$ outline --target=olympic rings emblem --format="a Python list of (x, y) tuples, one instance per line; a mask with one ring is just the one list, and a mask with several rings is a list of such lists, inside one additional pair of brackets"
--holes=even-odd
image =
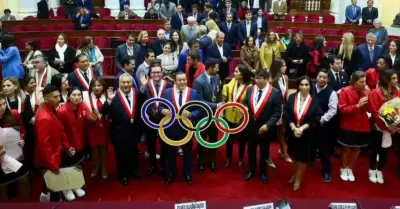
[[(207, 148), (214, 149), (220, 147), (227, 142), (229, 135), (239, 133), (245, 129), (249, 121), (249, 114), (247, 109), (243, 104), (234, 102), (229, 103), (225, 103), (218, 107), (214, 115), (211, 108), (204, 102), (200, 101), (190, 101), (183, 105), (177, 115), (174, 105), (168, 100), (164, 98), (150, 98), (142, 105), (141, 112), (141, 117), (146, 125), (153, 129), (158, 129), (160, 138), (167, 144), (173, 146), (181, 146), (189, 142), (194, 135), (199, 144)], [(159, 124), (156, 124), (147, 118), (147, 110), (149, 106), (156, 102), (164, 104), (171, 112), (171, 116), (162, 118)], [(238, 127), (231, 129), (229, 128), (229, 124), (220, 116), (226, 108), (234, 108), (234, 112), (238, 108), (243, 114), (243, 120)], [(212, 122), (215, 122), (217, 128), (224, 133), (223, 138), (213, 143), (208, 142), (202, 138), (200, 133), (208, 128)], [(182, 140), (175, 141), (168, 138), (165, 133), (165, 129), (171, 126), (177, 119), (181, 127), (189, 132), (187, 134)], [(191, 107), (195, 107), (195, 106), (205, 110), (207, 116), (199, 121), (194, 128), (192, 121), (182, 115), (185, 110)]]

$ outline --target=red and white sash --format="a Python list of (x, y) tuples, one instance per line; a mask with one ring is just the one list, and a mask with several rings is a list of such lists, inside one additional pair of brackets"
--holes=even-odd
[[(102, 114), (99, 111), (97, 104), (97, 97), (92, 93), (89, 97), (89, 109), (92, 113), (94, 112), (100, 120), (102, 118)], [(104, 104), (106, 100), (106, 98), (104, 94), (102, 94), (100, 98), (101, 103)]]
[[(179, 104), (179, 94), (179, 90), (175, 87), (173, 87), (172, 90), (172, 100), (176, 109), (176, 111), (179, 111), (181, 107)], [(182, 105), (183, 105), (188, 101), (190, 100), (191, 93), (191, 89), (188, 87), (186, 87), (183, 93), (182, 98)], [(178, 96), (175, 96), (176, 92), (178, 95)]]
[(124, 94), (119, 88), (118, 91), (118, 95), (120, 102), (121, 102), (124, 109), (126, 113), (131, 121), (132, 124), (135, 116), (136, 102), (134, 99), (135, 98), (136, 100), (135, 91), (132, 87), (131, 92), (129, 95), (129, 99), (131, 103), (131, 105), (130, 106), (125, 96), (125, 92)]
[(41, 87), (44, 88), (46, 86), (48, 74), (52, 75), (51, 74), (51, 69), (50, 67), (46, 67), (41, 76), (39, 78), (39, 73), (37, 72), (35, 72), (35, 78), (37, 83), (36, 84), (37, 88)]
[[(279, 79), (278, 83), (280, 88), (281, 94), (282, 97), (285, 102), (286, 100), (286, 94), (288, 90), (288, 80), (286, 76), (285, 75), (281, 75), (283, 76)], [(284, 86), (282, 81), (282, 79), (285, 83)]]
[(309, 94), (306, 98), (302, 106), (300, 107), (301, 102), (300, 99), (301, 98), (300, 93), (297, 93), (295, 97), (294, 110), (294, 116), (297, 124), (295, 125), (301, 125), (304, 120), (306, 115), (308, 111), (312, 101), (312, 98)]
[[(148, 84), (150, 92), (152, 96), (152, 98), (159, 98), (163, 96), (165, 92), (167, 83), (166, 81), (162, 79), (160, 80), (158, 94), (157, 93), (153, 79), (149, 79)], [(156, 108), (159, 106), (159, 102), (156, 102), (154, 105), (155, 109)]]
[[(24, 111), (24, 106), (23, 108), (22, 100), (20, 96), (16, 96), (17, 101), (18, 105), (17, 109), (18, 113), (22, 113), (20, 112)], [(6, 100), (7, 106), (9, 110), (13, 110), (12, 109), (9, 104), (8, 99), (8, 97)]]
[(94, 74), (92, 69), (90, 67), (88, 70), (88, 74), (89, 82), (86, 82), (86, 81), (81, 72), (79, 69), (76, 69), (74, 72), (77, 78), (83, 87), (85, 91), (88, 91), (90, 87), (90, 85), (89, 87), (91, 81), (94, 77)]
[(236, 102), (240, 103), (242, 100), (243, 96), (247, 89), (247, 86), (249, 85), (242, 85), (238, 87), (240, 88), (237, 88), (237, 85), (239, 85), (237, 81), (236, 80), (232, 91), (231, 98), (232, 98), (232, 102)]
[(258, 96), (257, 94), (259, 90), (260, 89), (256, 86), (253, 87), (252, 92), (250, 98), (250, 104), (253, 115), (256, 120), (260, 115), (265, 106), (268, 101), (273, 89), (269, 83), (267, 83), (266, 90), (266, 91), (258, 102), (256, 101)]

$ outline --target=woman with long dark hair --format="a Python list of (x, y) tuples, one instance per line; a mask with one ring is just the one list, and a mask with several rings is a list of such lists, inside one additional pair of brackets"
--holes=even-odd
[[(288, 155), (287, 150), (285, 138), (284, 123), (285, 125), (284, 118), (284, 111), (283, 113), (284, 108), (283, 108), (287, 100), (289, 87), (288, 84), (288, 77), (285, 75), (286, 71), (286, 64), (284, 60), (280, 58), (275, 58), (272, 62), (270, 69), (270, 81), (271, 85), (278, 89), (280, 91), (281, 95), (282, 110), (281, 117), (277, 124), (277, 136), (280, 146), (279, 154), (280, 154), (281, 159), (285, 160), (287, 162), (291, 163), (292, 161)], [(273, 164), (272, 160), (270, 158), (269, 163)]]
[(288, 115), (288, 152), (294, 163), (294, 173), (289, 182), (289, 183), (293, 184), (293, 191), (299, 190), (307, 164), (310, 163), (315, 162), (316, 158), (316, 133), (315, 126), (319, 123), (318, 118), (321, 117), (322, 113), (317, 100), (312, 98), (313, 92), (312, 83), (310, 77), (304, 76), (297, 79), (297, 92), (289, 96), (286, 106), (286, 111)]
[(61, 73), (69, 73), (73, 71), (73, 66), (75, 59), (75, 55), (76, 55), (75, 51), (72, 47), (68, 45), (66, 35), (62, 33), (60, 33), (57, 37), (57, 43), (56, 43), (54, 48), (49, 52), (49, 62), (50, 66), (57, 70)]
[(187, 43), (183, 41), (182, 37), (179, 31), (174, 31), (170, 34), (171, 46), (171, 52), (174, 52), (179, 59), (179, 55), (184, 51), (189, 48)]
[(290, 42), (287, 48), (287, 52), (286, 54), (288, 63), (287, 64), (289, 71), (289, 77), (301, 77), (306, 75), (307, 71), (307, 64), (310, 58), (310, 53), (308, 45), (304, 43), (304, 38), (303, 34), (299, 33), (297, 33), (294, 38), (294, 41)]
[(99, 48), (95, 45), (94, 46), (94, 41), (92, 37), (88, 36), (84, 37), (82, 42), (80, 46), (77, 50), (76, 52), (76, 56), (77, 56), (82, 53), (88, 56), (90, 66), (95, 70), (99, 71), (99, 72), (102, 77), (103, 73), (102, 64), (104, 61), (104, 57), (102, 53)]
[(311, 58), (309, 63), (308, 66), (308, 76), (315, 78), (317, 73), (321, 68), (328, 69), (329, 69), (329, 66), (327, 56), (327, 47), (326, 49), (327, 43), (325, 37), (321, 35), (317, 35), (319, 36), (316, 36), (312, 46), (310, 54)]
[(33, 71), (35, 67), (33, 63), (32, 63), (35, 56), (40, 55), (42, 55), (42, 53), (39, 49), (39, 44), (34, 40), (30, 40), (25, 43), (25, 48), (28, 53), (27, 54), (23, 63), (24, 66), (29, 70), (29, 74), (32, 75), (33, 75)]
[(13, 36), (6, 34), (1, 37), (0, 61), (2, 65), (2, 73), (3, 79), (10, 77), (15, 77), (19, 79), (21, 79), (24, 75), (24, 70), (21, 64), (22, 63), (20, 54), (18, 49), (15, 45), (15, 41)]
[[(393, 133), (394, 135), (395, 130), (388, 128), (380, 118), (379, 110), (384, 103), (394, 98), (400, 97), (398, 86), (398, 77), (396, 72), (392, 69), (387, 69), (389, 70), (384, 71), (380, 76), (378, 87), (370, 92), (369, 96), (368, 105), (368, 110), (371, 114), (371, 119), (373, 123), (371, 135), (370, 154), (370, 158), (369, 179), (372, 183), (376, 183), (383, 184), (384, 180), (382, 172), (387, 160), (388, 151), (388, 147), (382, 147), (383, 138), (390, 138)], [(379, 154), (379, 161), (377, 164), (377, 157)]]
[[(227, 84), (223, 85), (222, 97), (222, 101), (227, 102), (234, 102), (243, 103), (246, 96), (247, 87), (251, 86), (252, 80), (251, 81), (252, 73), (247, 66), (243, 64), (239, 64), (235, 69), (233, 74), (234, 78)], [(239, 142), (239, 160), (238, 165), (241, 166), (244, 162), (243, 158), (244, 158), (246, 143), (245, 135), (243, 135), (244, 131), (240, 133), (231, 135), (227, 143), (226, 153), (227, 161), (225, 167), (229, 167), (232, 161), (232, 154), (233, 150), (234, 138), (237, 138)], [(230, 127), (234, 128), (239, 126), (243, 118), (243, 114), (240, 110), (233, 108), (227, 108), (224, 114), (227, 121)]]
[(62, 74), (56, 74), (58, 75), (54, 75), (51, 80), (51, 85), (53, 85), (57, 87), (59, 89), (60, 93), (60, 105), (62, 105), (66, 103), (68, 99), (68, 94), (69, 84), (67, 78)]
[(253, 37), (249, 36), (248, 38), (247, 36), (244, 44), (241, 48), (240, 53), (240, 59), (241, 63), (247, 66), (251, 72), (255, 72), (258, 68), (259, 70), (260, 62), (259, 49), (255, 46), (254, 39)]

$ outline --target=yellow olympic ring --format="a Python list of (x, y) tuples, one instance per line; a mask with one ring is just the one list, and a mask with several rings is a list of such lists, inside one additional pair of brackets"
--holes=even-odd
[[(165, 134), (164, 129), (164, 125), (172, 118), (168, 117), (163, 117), (159, 124), (159, 134), (161, 139), (167, 144), (173, 146), (181, 146), (187, 143), (192, 139), (194, 132), (192, 131), (188, 131), (188, 134), (182, 139), (178, 141), (175, 141), (168, 138)], [(176, 119), (181, 120), (189, 127), (193, 129), (193, 125), (191, 121), (187, 118), (179, 115), (176, 115)]]

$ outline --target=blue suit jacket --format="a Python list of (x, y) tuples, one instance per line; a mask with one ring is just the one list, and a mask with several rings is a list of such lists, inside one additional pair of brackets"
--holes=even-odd
[[(193, 89), (195, 89), (199, 92), (201, 96), (201, 100), (205, 102), (210, 106), (213, 111), (216, 111), (218, 101), (220, 101), (219, 97), (220, 93), (219, 85), (220, 83), (220, 79), (218, 75), (209, 78), (213, 81), (214, 87), (212, 87), (208, 78), (206, 74), (206, 72), (205, 72), (199, 76), (193, 83)], [(213, 94), (217, 99), (214, 103), (212, 100)]]
[[(91, 16), (89, 15), (85, 15), (83, 16), (75, 17), (74, 22), (75, 25), (74, 26), (75, 30), (84, 30), (88, 29), (91, 25), (92, 23)], [(83, 28), (82, 29), (81, 24), (85, 24), (87, 26)]]
[(357, 50), (359, 50), (361, 57), (358, 68), (363, 70), (365, 71), (369, 69), (370, 68), (375, 68), (376, 66), (376, 62), (379, 56), (382, 56), (384, 52), (383, 48), (377, 45), (374, 46), (374, 58), (371, 63), (369, 52), (369, 49), (366, 43), (358, 46)]
[[(70, 86), (74, 86), (78, 87), (81, 91), (85, 91), (88, 89), (85, 89), (85, 88), (82, 84), (78, 78), (75, 73), (75, 69), (74, 71), (68, 74), (67, 79), (69, 83)], [(100, 73), (96, 70), (92, 69), (93, 71), (94, 77), (96, 78), (100, 77)], [(79, 71), (78, 73), (80, 73)], [(90, 82), (89, 83), (90, 85)]]
[(112, 143), (115, 144), (121, 144), (119, 145), (129, 144), (140, 140), (141, 135), (143, 126), (143, 123), (140, 114), (141, 107), (143, 99), (143, 95), (139, 93), (139, 92), (135, 90), (136, 94), (136, 98), (133, 99), (136, 104), (134, 120), (134, 124), (130, 123), (130, 118), (126, 112), (122, 103), (119, 98), (118, 92), (110, 104), (106, 101), (101, 112), (102, 114), (110, 116), (111, 121), (111, 127), (110, 131)]
[[(187, 60), (187, 56), (189, 52), (189, 49), (187, 49), (187, 50), (183, 52), (179, 55), (179, 59), (177, 72), (183, 72), (185, 71), (185, 67)], [(205, 57), (201, 49), (199, 49), (200, 58), (203, 63), (204, 63), (205, 59)]]
[[(165, 129), (165, 133), (167, 137), (173, 140), (178, 140), (182, 139), (186, 136), (187, 132), (185, 129), (183, 129), (177, 121), (177, 118), (175, 121), (169, 128)], [(190, 119), (192, 121), (193, 125), (194, 127), (196, 122), (198, 121), (201, 114), (201, 108), (196, 108), (190, 109), (186, 109), (191, 112), (192, 116)], [(189, 87), (190, 95), (189, 101), (198, 100), (200, 100), (200, 94), (195, 90), (190, 88)], [(164, 96), (162, 97), (170, 101), (174, 104), (173, 98), (172, 96), (174, 87), (167, 89)], [(159, 112), (162, 112), (163, 109), (168, 108), (165, 106), (160, 104), (160, 108)]]
[(84, 2), (81, 1), (83, 0), (77, 0), (77, 7), (79, 7), (84, 8), (88, 10), (92, 13), (93, 11), (94, 5), (93, 0), (84, 0)]
[(206, 35), (202, 37), (199, 39), (199, 43), (201, 50), (205, 53), (203, 54), (207, 54), (207, 50), (209, 46), (210, 47), (212, 43), (212, 41), (211, 37), (210, 37)]
[[(246, 29), (246, 21), (244, 20), (239, 23), (239, 33), (238, 33), (240, 41), (243, 43), (245, 40), (247, 36)], [(256, 38), (257, 34), (257, 23), (253, 21), (251, 21), (250, 34), (253, 38)]]
[[(134, 72), (131, 74), (133, 78), (133, 87), (138, 91), (140, 91), (139, 81), (138, 81)], [(115, 84), (114, 85), (117, 90), (119, 86), (119, 78), (123, 73), (124, 75), (125, 71), (120, 71), (122, 72), (119, 72), (115, 80)]]
[(225, 21), (220, 24), (220, 28), (223, 33), (226, 34), (224, 41), (225, 42), (232, 45), (237, 45), (239, 40), (239, 31), (238, 24), (233, 22), (231, 24), (231, 28), (228, 32), (227, 22)]
[[(231, 7), (230, 12), (231, 13), (233, 17), (233, 21), (237, 22), (237, 13), (236, 9)], [(226, 17), (227, 9), (225, 8), (221, 10), (223, 11), (222, 12), (221, 17), (222, 21), (226, 21)]]
[(359, 21), (361, 17), (361, 8), (358, 6), (355, 7), (356, 9), (355, 15), (353, 12), (353, 7), (354, 6), (350, 5), (346, 7), (345, 14), (346, 19), (345, 23), (351, 23), (350, 20), (354, 20), (358, 21), (355, 23), (359, 24)]
[(215, 58), (219, 60), (220, 61), (219, 66), (219, 74), (221, 78), (222, 79), (223, 79), (228, 76), (229, 76), (229, 64), (232, 60), (232, 52), (231, 47), (229, 44), (225, 43), (223, 43), (223, 55), (227, 58), (227, 62), (225, 63), (222, 62), (222, 58), (218, 48), (217, 44), (214, 44), (209, 47), (207, 51), (208, 52), (207, 57), (210, 58)]
[[(177, 13), (176, 13), (172, 15), (171, 18), (171, 28), (172, 30), (176, 30), (180, 31), (183, 25), (182, 26), (182, 22)], [(182, 13), (182, 15), (184, 19), (184, 15)]]

